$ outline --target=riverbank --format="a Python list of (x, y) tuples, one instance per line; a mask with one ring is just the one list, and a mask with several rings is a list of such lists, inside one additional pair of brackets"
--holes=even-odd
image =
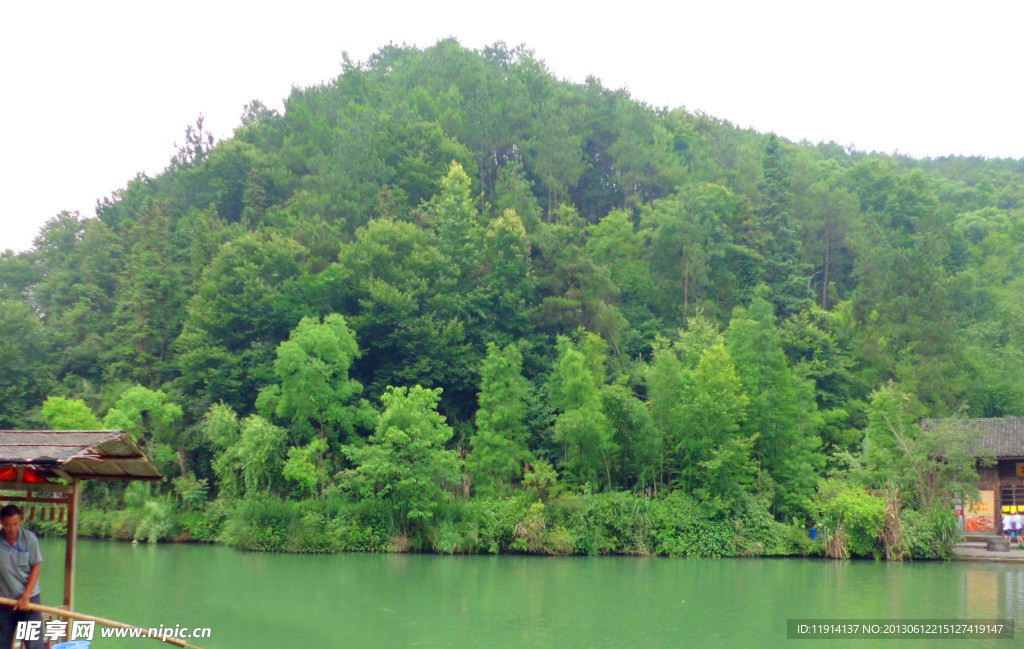
[[(403, 528), (388, 510), (365, 501), (349, 502), (342, 498), (290, 501), (267, 495), (235, 501), (220, 498), (186, 511), (167, 501), (151, 500), (123, 509), (84, 508), (80, 519), (79, 536), (124, 541), (188, 541), (224, 545), (241, 550), (298, 554), (332, 554), (345, 552), (501, 555), (727, 557), (834, 556), (871, 559), (920, 560), (949, 558), (953, 540), (941, 546), (942, 535), (932, 522), (914, 511), (904, 510), (894, 551), (887, 553), (877, 530), (868, 526), (850, 526), (841, 532), (846, 551), (828, 554), (821, 535), (813, 541), (804, 525), (774, 521), (764, 499), (748, 498), (740, 511), (723, 511), (678, 491), (660, 498), (621, 493), (547, 495), (546, 501), (526, 491), (509, 497), (474, 497), (440, 505), (430, 518), (416, 521)], [(44, 535), (63, 533), (62, 523), (39, 521), (34, 530)]]
[[(811, 541), (804, 526), (779, 523), (772, 518), (765, 500), (751, 497), (737, 510), (719, 510), (680, 491), (657, 499), (623, 493), (561, 494), (542, 500), (526, 491), (510, 497), (476, 497), (443, 504), (428, 518), (400, 522), (389, 509), (367, 501), (349, 502), (342, 498), (290, 501), (268, 495), (235, 501), (219, 499), (185, 512), (167, 503), (147, 501), (138, 507), (119, 509), (85, 508), (80, 519), (79, 536), (119, 540), (212, 542), (244, 550), (306, 554), (328, 554), (349, 551), (390, 553), (588, 555), (719, 557), (736, 556), (785, 556), (815, 553), (822, 543)], [(48, 531), (42, 524), (37, 529), (44, 534)]]
[(996, 534), (968, 533), (962, 542), (956, 545), (953, 552), (953, 559), (964, 561), (981, 561), (1011, 563), (1019, 563), (1024, 564), (1024, 548), (1010, 543), (1007, 550), (995, 549), (989, 549), (990, 541), (1001, 539), (1001, 536)]

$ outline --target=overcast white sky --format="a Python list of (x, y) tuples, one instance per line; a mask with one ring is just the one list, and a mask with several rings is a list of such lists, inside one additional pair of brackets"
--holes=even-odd
[(0, 164), (0, 249), (27, 250), (42, 223), (64, 209), (93, 216), (96, 200), (121, 187), (140, 171), (154, 176), (166, 166), (187, 125), (201, 113), (218, 139), (231, 135), (245, 104), (254, 98), (279, 109), (290, 88), (327, 82), (340, 72), (341, 51), (360, 61), (389, 41), (427, 46), (451, 34), (473, 49), (498, 40), (531, 47), (556, 76), (580, 82), (591, 73), (613, 88), (627, 87), (634, 97), (658, 106), (682, 106), (795, 140), (832, 141), (866, 150), (895, 151), (920, 157), (956, 154), (1024, 158), (1024, 130), (1021, 126), (1022, 1), (818, 0), (803, 2), (748, 0), (577, 2), (522, 0), (515, 2), (308, 2), (92, 1), (8, 2), (0, 12), (0, 117), (6, 145)]

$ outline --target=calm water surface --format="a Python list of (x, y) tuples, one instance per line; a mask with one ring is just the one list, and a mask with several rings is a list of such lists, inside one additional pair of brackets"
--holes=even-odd
[[(470, 649), (743, 647), (842, 648), (846, 646), (910, 648), (939, 646), (943, 649), (1024, 646), (1024, 565), (957, 562), (896, 564), (789, 559), (711, 560), (621, 558), (461, 557), (351, 554), (316, 556), (244, 553), (222, 547), (190, 545), (138, 545), (84, 540), (80, 544), (76, 609), (84, 612), (144, 626), (212, 626), (212, 638), (195, 643), (206, 649), (248, 649), (258, 647), (356, 647), (360, 649), (411, 647), (453, 647)], [(886, 641), (786, 640), (787, 618), (1011, 618), (1017, 626), (1016, 640), (892, 640)], [(43, 604), (60, 604), (64, 541), (44, 539)], [(170, 646), (150, 640), (96, 639), (92, 649)]]

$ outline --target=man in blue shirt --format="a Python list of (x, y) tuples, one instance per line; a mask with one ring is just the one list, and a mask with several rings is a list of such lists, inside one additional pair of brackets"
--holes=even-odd
[[(14, 505), (6, 505), (0, 509), (0, 526), (2, 530), (0, 537), (0, 595), (17, 600), (13, 608), (0, 604), (0, 649), (9, 649), (13, 647), (15, 633), (19, 621), (38, 621), (41, 627), (42, 618), (40, 612), (28, 610), (28, 603), (40, 603), (39, 579), (42, 557), (36, 535), (21, 527), (22, 518), (21, 509)], [(45, 649), (40, 628), (40, 640), (25, 640), (25, 649)]]

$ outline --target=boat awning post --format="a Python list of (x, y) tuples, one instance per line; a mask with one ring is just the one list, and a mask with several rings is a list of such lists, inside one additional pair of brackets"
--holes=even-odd
[(76, 478), (71, 481), (72, 491), (69, 496), (67, 506), (67, 528), (66, 537), (63, 606), (68, 610), (74, 610), (74, 594), (77, 542), (78, 510), (81, 481)]

